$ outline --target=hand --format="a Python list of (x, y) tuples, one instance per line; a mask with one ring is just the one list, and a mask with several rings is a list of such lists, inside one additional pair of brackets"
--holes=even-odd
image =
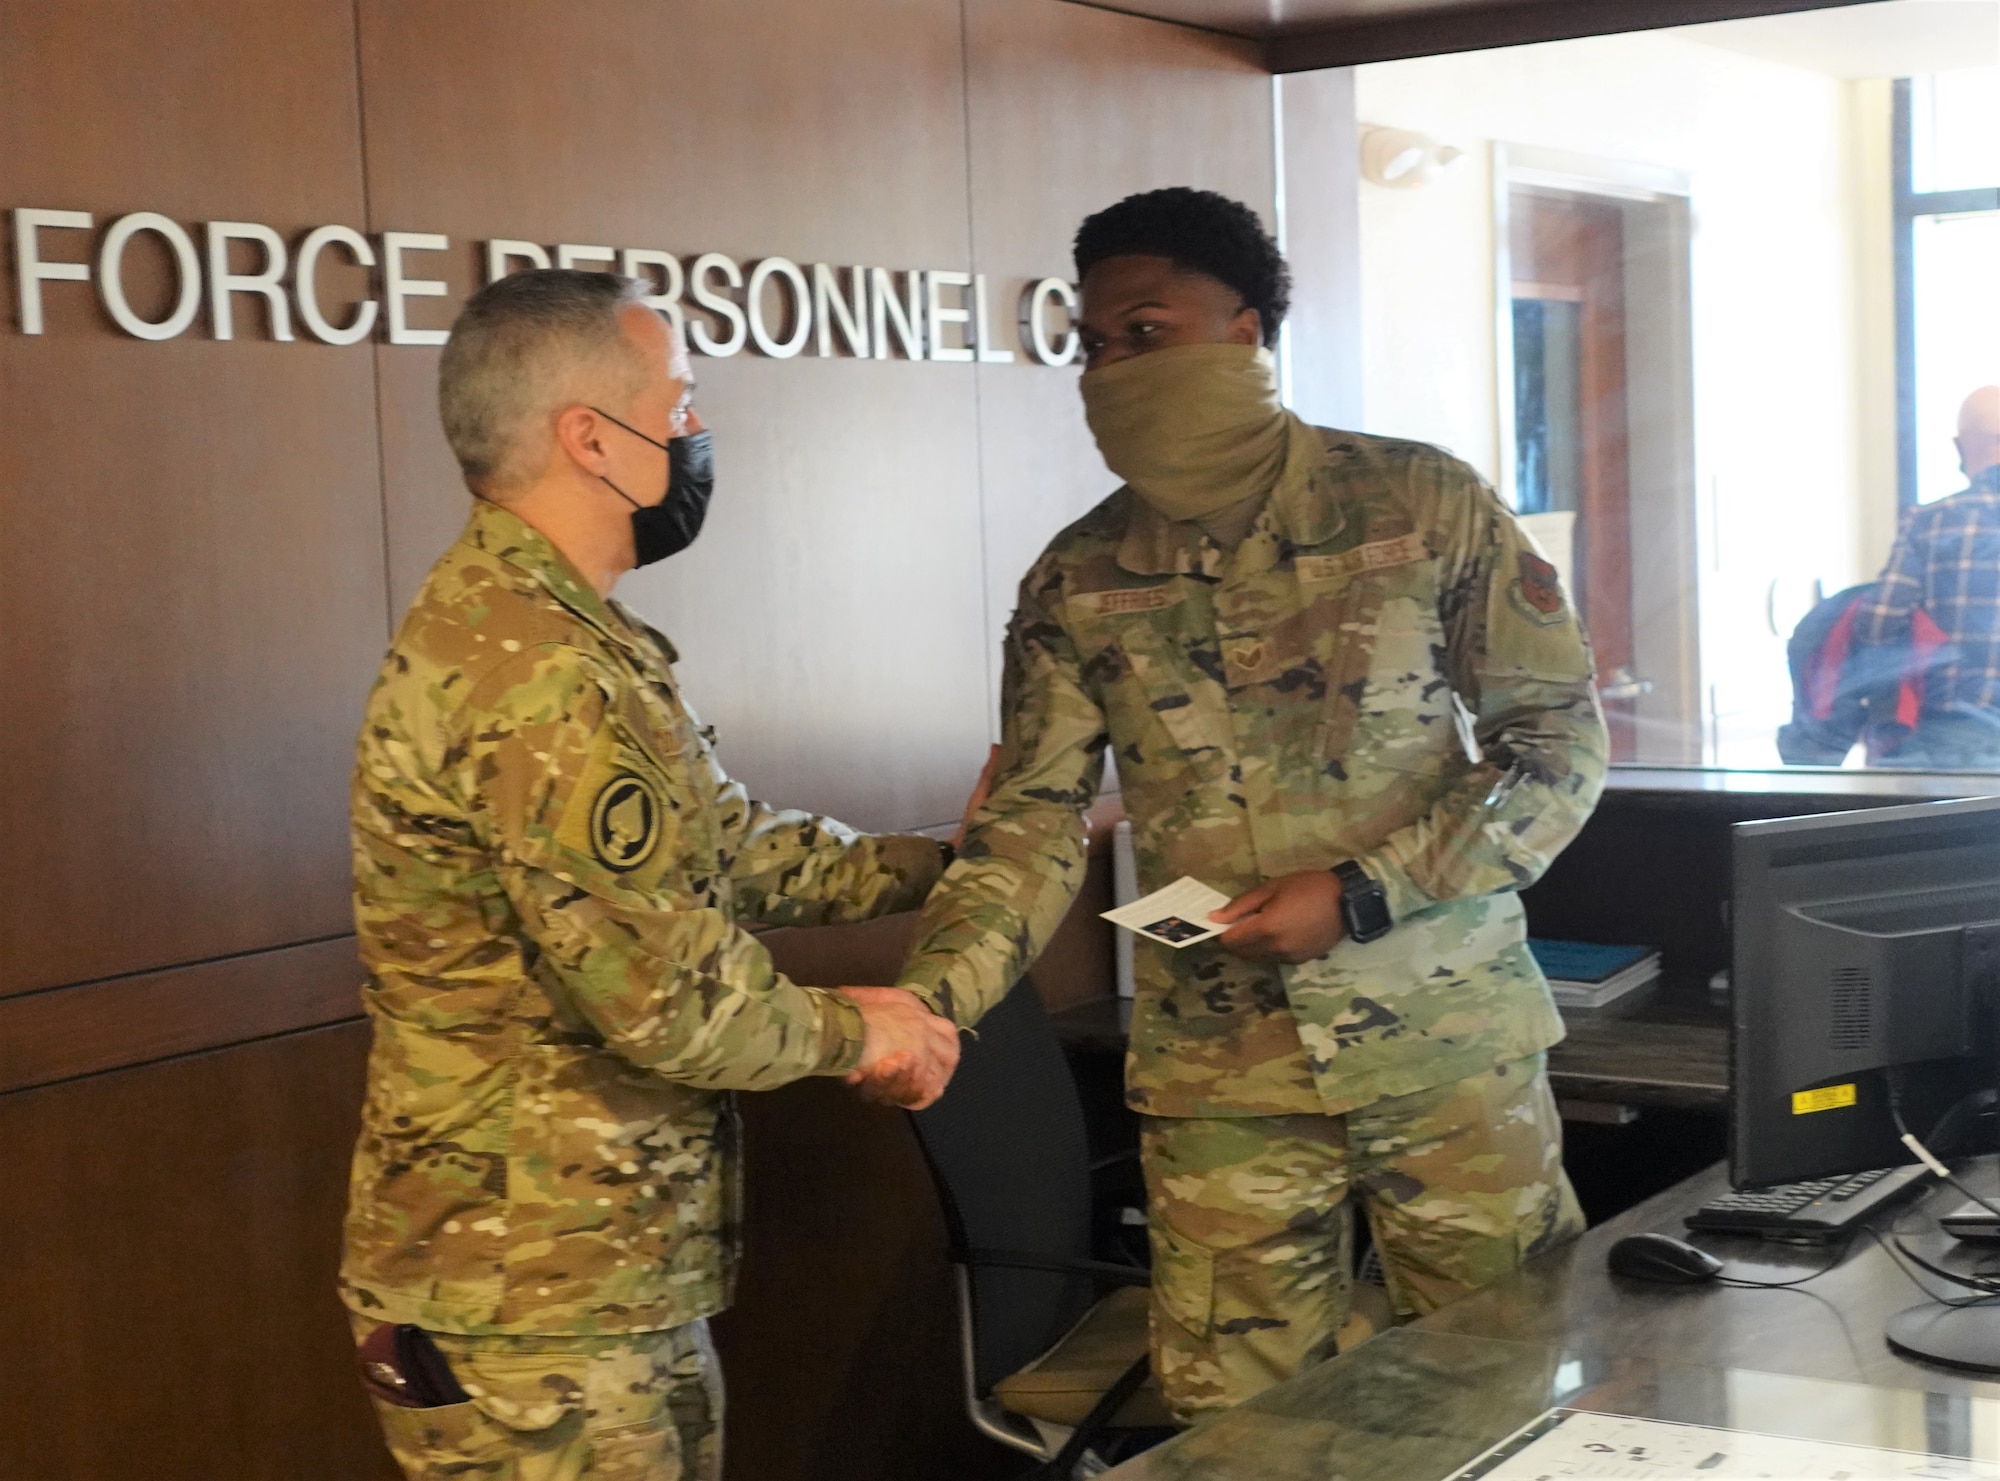
[(989, 746), (989, 752), (983, 767), (964, 809), (959, 827), (950, 841), (954, 850), (962, 845), (973, 816), (986, 802), (1002, 749), (997, 744)]
[(1233, 925), (1215, 941), (1222, 948), (1244, 959), (1294, 964), (1315, 960), (1330, 951), (1344, 936), (1344, 923), (1340, 908), (1342, 891), (1339, 879), (1327, 870), (1308, 870), (1281, 877), (1251, 889), (1210, 914), (1211, 922)]
[(905, 989), (878, 987), (845, 987), (837, 990), (860, 1009), (864, 1020), (864, 1046), (860, 1066), (846, 1077), (844, 1082), (857, 1088), (864, 1099), (918, 1111), (934, 1103), (943, 1092), (959, 1060), (958, 1028)]

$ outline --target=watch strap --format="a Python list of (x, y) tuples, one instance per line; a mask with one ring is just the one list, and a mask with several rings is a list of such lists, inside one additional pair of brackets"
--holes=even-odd
[(1352, 859), (1333, 865), (1330, 870), (1342, 884), (1340, 907), (1348, 935), (1359, 942), (1371, 941), (1386, 933), (1393, 925), (1385, 888)]

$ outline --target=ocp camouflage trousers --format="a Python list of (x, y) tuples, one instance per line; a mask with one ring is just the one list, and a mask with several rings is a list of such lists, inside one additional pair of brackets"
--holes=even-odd
[[(437, 1408), (404, 1408), (373, 1400), (391, 1453), (412, 1481), (720, 1481), (723, 1401), (720, 1371), (705, 1320), (667, 1330), (594, 1337), (493, 1337), (432, 1333), (433, 1339), (471, 1400)], [(356, 1315), (352, 1320), (358, 1343), (378, 1324)]]
[(1143, 1119), (1141, 1150), (1148, 1191), (1153, 1270), (1152, 1337), (1155, 1370), (1168, 1405), (1184, 1423), (1238, 1403), (1333, 1353), (1352, 1301), (1353, 1237), (1351, 1192), (1359, 1195), (1397, 1313), (1423, 1315), (1510, 1272), (1524, 1259), (1581, 1232), (1584, 1221), (1561, 1165), (1561, 1128), (1540, 1054), (1472, 1078), (1334, 1116)]

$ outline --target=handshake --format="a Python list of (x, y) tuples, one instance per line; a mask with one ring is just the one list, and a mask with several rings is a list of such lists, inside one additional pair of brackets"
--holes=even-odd
[[(864, 1048), (859, 1067), (844, 1079), (867, 1100), (920, 1111), (940, 1098), (957, 1066), (960, 1051), (957, 1027), (952, 1021), (932, 1012), (923, 1001), (904, 989), (879, 986), (847, 986), (837, 991), (860, 1009), (864, 1022)], [(998, 745), (990, 747), (985, 764), (968, 799), (958, 831), (951, 840), (954, 847), (962, 843), (975, 814), (985, 802), (1002, 752)]]
[(837, 991), (861, 1010), (865, 1034), (861, 1062), (844, 1080), (868, 1100), (919, 1111), (938, 1100), (959, 1062), (958, 1028), (952, 1021), (933, 1012), (922, 1000), (900, 987), (843, 987)]

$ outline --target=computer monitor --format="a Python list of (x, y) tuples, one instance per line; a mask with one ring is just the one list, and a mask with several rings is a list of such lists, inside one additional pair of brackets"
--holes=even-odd
[[(1927, 1141), (1947, 1114), (2000, 1080), (1993, 1021), (2000, 1010), (2000, 796), (1736, 824), (1733, 830), (1733, 897), (1731, 1181), (1740, 1188), (1788, 1183), (1914, 1162), (1889, 1113), (1890, 1076), (1895, 1075), (1906, 1125)], [(1942, 1157), (1989, 1147), (1933, 1147)]]

